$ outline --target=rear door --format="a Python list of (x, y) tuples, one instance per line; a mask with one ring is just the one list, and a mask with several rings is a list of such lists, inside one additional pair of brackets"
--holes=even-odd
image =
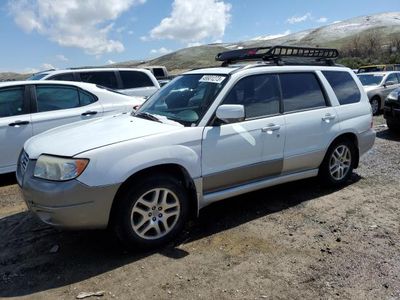
[(245, 109), (246, 117), (244, 121), (231, 124), (222, 124), (215, 122), (210, 126), (205, 127), (202, 146), (202, 165), (204, 193), (212, 192), (272, 176), (277, 176), (282, 172), (285, 132), (284, 119), (280, 112), (280, 93), (277, 75), (261, 74), (246, 77), (237, 82), (225, 99), (222, 104), (242, 104)]
[(279, 74), (282, 91), (283, 105), (286, 127), (286, 138), (284, 154), (284, 166), (283, 171), (286, 173), (298, 172), (317, 168), (321, 162), (325, 154), (326, 149), (332, 139), (340, 129), (339, 128), (338, 118), (335, 108), (331, 107), (316, 73), (312, 72), (299, 72), (295, 73)]
[(33, 134), (35, 135), (50, 129), (63, 125), (78, 121), (85, 120), (102, 116), (103, 110), (101, 105), (95, 96), (74, 86), (62, 85), (55, 85), (43, 84), (41, 85), (32, 86), (33, 101), (33, 105), (35, 113), (32, 113)]
[(16, 86), (1, 88), (0, 91), (0, 173), (12, 172), (15, 171), (18, 158), (18, 156), (26, 140), (32, 136), (32, 128), (31, 117), (29, 109), (29, 93), (24, 85)]
[(145, 72), (136, 71), (121, 70), (119, 73), (122, 83), (122, 87), (119, 91), (127, 95), (133, 96), (137, 96), (148, 97), (155, 93), (158, 89), (155, 84), (152, 80)]

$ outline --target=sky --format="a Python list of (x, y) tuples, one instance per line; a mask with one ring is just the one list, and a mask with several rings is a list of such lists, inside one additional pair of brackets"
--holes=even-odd
[(359, 16), (392, 11), (400, 11), (400, 0), (282, 0), (276, 1), (264, 0), (39, 0), (0, 0), (0, 72), (8, 71), (29, 73), (51, 68), (59, 68), (102, 65), (130, 60), (142, 60), (156, 57), (185, 47), (218, 42), (233, 42), (252, 39), (261, 36), (279, 36), (321, 26)]

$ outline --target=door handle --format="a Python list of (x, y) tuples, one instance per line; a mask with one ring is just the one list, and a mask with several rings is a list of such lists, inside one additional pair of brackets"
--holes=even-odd
[(332, 120), (336, 118), (336, 116), (334, 115), (332, 115), (330, 113), (326, 114), (323, 118), (322, 116), (322, 120), (328, 123)]
[(272, 124), (271, 124), (267, 125), (268, 126), (262, 128), (261, 131), (264, 132), (269, 132), (276, 131), (280, 129), (280, 125)]
[(97, 111), (88, 111), (83, 113), (80, 115), (85, 116), (96, 115), (97, 113)]
[(31, 122), (27, 121), (16, 121), (14, 122), (9, 124), (9, 126), (14, 127), (18, 127), (23, 125), (27, 125)]

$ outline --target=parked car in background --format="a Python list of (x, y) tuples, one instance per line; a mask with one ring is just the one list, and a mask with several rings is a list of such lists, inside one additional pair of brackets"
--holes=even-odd
[(400, 64), (382, 64), (380, 65), (374, 65), (362, 66), (358, 69), (357, 73), (379, 72), (386, 71), (400, 71)]
[[(17, 172), (17, 178), (28, 207), (45, 223), (64, 228), (105, 228), (110, 225), (122, 242), (135, 247), (155, 247), (168, 241), (178, 234), (189, 217), (198, 215), (199, 210), (216, 201), (286, 182), (317, 176), (327, 184), (337, 186), (344, 184), (358, 165), (360, 157), (373, 146), (375, 138), (369, 101), (357, 77), (350, 69), (333, 65), (328, 59), (339, 55), (335, 49), (282, 47), (233, 50), (219, 58), (225, 64), (235, 59), (273, 58), (263, 63), (244, 64), (194, 70), (177, 77), (145, 102), (136, 113), (56, 129), (26, 141)], [(289, 57), (299, 53), (313, 58), (312, 65), (290, 65), (274, 63), (288, 49)], [(257, 55), (260, 49), (268, 52)]]
[(155, 93), (160, 87), (160, 85), (154, 76), (153, 73), (145, 69), (117, 68), (89, 68), (87, 69), (77, 69), (55, 70), (43, 71), (32, 76), (27, 80), (54, 80), (71, 81), (92, 83), (106, 87), (120, 92), (127, 95), (134, 96), (148, 97)]
[(376, 115), (380, 113), (383, 108), (384, 102), (386, 98), (392, 91), (400, 86), (400, 72), (372, 72), (370, 73), (357, 74), (367, 94), (371, 104), (373, 114)]
[(386, 120), (388, 128), (394, 131), (400, 132), (400, 88), (398, 88), (390, 93), (386, 99), (385, 101), (384, 108), (384, 117)]
[(14, 81), (16, 82), (0, 83), (0, 174), (15, 171), (19, 152), (20, 152), (26, 140), (33, 136), (58, 126), (75, 122), (119, 113), (132, 111), (133, 107), (142, 104), (143, 99), (124, 95), (106, 88), (87, 83), (54, 81)]
[(172, 78), (171, 77), (168, 72), (167, 68), (164, 66), (146, 66), (145, 69), (150, 70), (156, 78), (158, 81), (161, 87), (170, 82)]

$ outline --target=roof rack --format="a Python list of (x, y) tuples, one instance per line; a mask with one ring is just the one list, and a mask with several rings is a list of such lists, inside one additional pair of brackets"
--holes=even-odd
[[(291, 64), (303, 64), (313, 62), (310, 64), (315, 64), (334, 65), (334, 61), (339, 55), (338, 49), (328, 48), (316, 48), (306, 47), (286, 46), (276, 45), (278, 46), (266, 47), (261, 47), (241, 49), (228, 51), (217, 54), (215, 58), (218, 61), (223, 61), (222, 66), (226, 66), (235, 62), (244, 61), (254, 61), (261, 60), (267, 62), (272, 62), (278, 65)], [(307, 61), (292, 61), (288, 58), (301, 58)], [(285, 58), (285, 61), (281, 58)]]

